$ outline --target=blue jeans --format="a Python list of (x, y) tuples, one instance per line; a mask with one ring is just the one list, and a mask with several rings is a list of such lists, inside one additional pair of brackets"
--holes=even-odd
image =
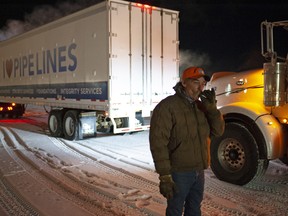
[(189, 172), (173, 172), (172, 175), (173, 180), (176, 184), (177, 190), (172, 198), (167, 201), (166, 216), (181, 216), (183, 212), (183, 206), (184, 208), (184, 216), (201, 216), (201, 203), (203, 199), (204, 189), (204, 171), (191, 171)]

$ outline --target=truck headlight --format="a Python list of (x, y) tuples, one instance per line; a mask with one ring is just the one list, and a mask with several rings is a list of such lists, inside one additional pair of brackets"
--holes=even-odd
[(286, 118), (278, 118), (279, 122), (282, 124), (288, 124), (288, 119)]

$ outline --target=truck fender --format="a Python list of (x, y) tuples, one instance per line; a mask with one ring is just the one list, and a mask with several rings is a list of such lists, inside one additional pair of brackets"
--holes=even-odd
[(239, 102), (228, 104), (219, 108), (225, 119), (225, 115), (231, 116), (232, 114), (244, 116), (252, 120), (258, 128), (264, 139), (267, 159), (275, 159), (283, 156), (284, 148), (285, 148), (285, 144), (282, 138), (284, 136), (283, 131), (281, 125), (275, 117), (269, 113), (269, 112), (265, 107), (255, 103)]

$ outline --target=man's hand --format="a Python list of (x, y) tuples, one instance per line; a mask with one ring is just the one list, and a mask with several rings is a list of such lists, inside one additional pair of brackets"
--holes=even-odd
[(200, 95), (200, 96), (202, 103), (208, 112), (212, 110), (217, 109), (216, 106), (216, 97), (215, 90), (213, 89), (211, 90), (204, 90)]
[(171, 175), (164, 175), (159, 177), (160, 181), (160, 187), (159, 185), (160, 191), (160, 193), (165, 197), (168, 199), (171, 199), (173, 197), (174, 193), (176, 190), (176, 186), (173, 180)]

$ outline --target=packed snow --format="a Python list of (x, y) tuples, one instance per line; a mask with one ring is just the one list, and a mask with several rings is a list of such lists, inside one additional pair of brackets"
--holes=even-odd
[[(0, 119), (0, 215), (82, 215), (132, 215), (165, 215), (166, 199), (159, 193), (158, 184), (158, 176), (155, 172), (153, 161), (149, 150), (148, 131), (122, 135), (102, 135), (78, 141), (69, 141), (51, 137), (47, 129), (47, 114), (42, 107), (29, 106), (25, 116), (19, 119)], [(206, 170), (205, 194), (202, 206), (202, 212), (204, 216), (253, 215), (271, 216), (277, 215), (281, 216), (288, 215), (288, 167), (279, 161), (280, 160), (271, 161), (268, 170), (262, 178), (243, 186), (238, 186), (219, 181), (214, 175), (210, 169)]]

